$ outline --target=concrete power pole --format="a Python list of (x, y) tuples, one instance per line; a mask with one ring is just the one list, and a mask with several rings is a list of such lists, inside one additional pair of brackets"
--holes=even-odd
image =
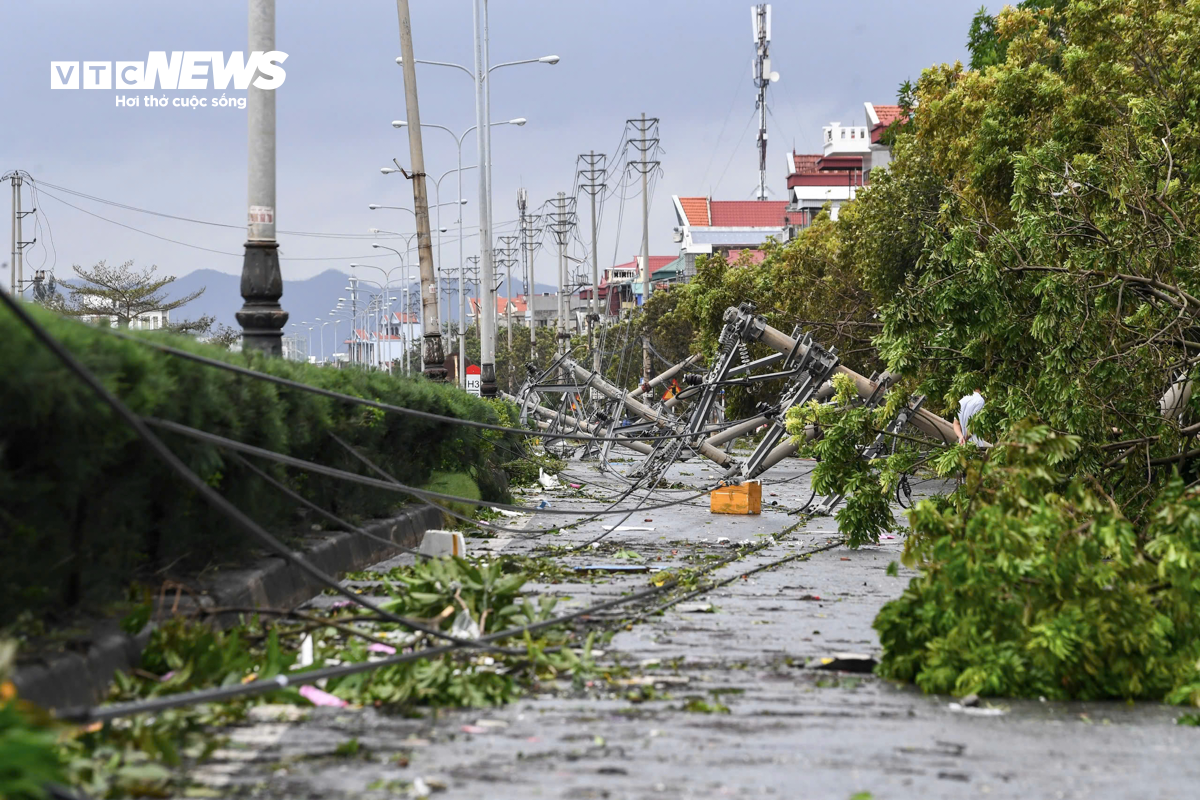
[(440, 382), (445, 380), (446, 372), (439, 313), (440, 306), (437, 281), (435, 276), (422, 138), (416, 77), (416, 68), (408, 0), (397, 0), (401, 51), (411, 163), (419, 263), (423, 336), (422, 360), (424, 377)]
[(552, 209), (549, 215), (549, 228), (558, 246), (559, 254), (558, 285), (558, 346), (555, 352), (562, 353), (565, 349), (565, 342), (570, 337), (566, 324), (569, 305), (566, 300), (567, 281), (566, 247), (572, 227), (575, 223), (574, 199), (561, 191), (551, 203)]
[[(257, 88), (257, 78), (248, 88), (247, 108), (249, 137), (248, 170), (248, 238), (245, 244), (240, 289), (245, 304), (235, 315), (243, 330), (243, 348), (278, 356), (282, 355), (282, 330), (289, 316), (279, 305), (283, 290), (276, 235), (276, 115), (274, 90)], [(249, 0), (249, 51), (275, 51), (275, 0)]]
[(534, 247), (533, 242), (533, 225), (537, 224), (536, 215), (529, 214), (529, 193), (522, 189), (517, 191), (517, 210), (521, 223), (521, 256), (524, 260), (524, 283), (526, 283), (526, 306), (529, 310), (529, 361), (535, 362), (538, 358), (538, 325), (536, 325), (536, 316), (533, 305), (533, 297), (536, 293), (533, 268)]
[(12, 230), (11, 239), (12, 245), (10, 265), (11, 274), (10, 281), (10, 292), (14, 297), (18, 295), (18, 285), (20, 269), (18, 265), (21, 253), (20, 243), (21, 233), (21, 202), (20, 193), (21, 179), (15, 172), (10, 175), (12, 190)]
[(600, 320), (598, 293), (599, 280), (598, 257), (598, 233), (596, 196), (607, 187), (603, 180), (606, 174), (606, 155), (592, 151), (588, 154), (582, 154), (577, 158), (586, 165), (578, 170), (579, 188), (589, 194), (591, 215), (591, 240), (592, 272), (591, 305), (589, 317), (589, 345), (592, 351), (593, 371), (600, 373), (600, 351), (596, 337), (595, 329)]
[[(628, 124), (633, 125), (640, 137), (628, 139), (628, 144), (638, 151), (638, 160), (630, 159), (628, 164), (641, 173), (642, 193), (642, 219), (643, 223), (642, 254), (643, 314), (646, 308), (652, 292), (649, 247), (648, 213), (649, 209), (648, 175), (658, 167), (660, 162), (649, 158), (651, 153), (655, 152), (659, 143), (658, 132), (658, 118), (647, 118), (643, 112), (640, 119), (628, 120)], [(648, 333), (643, 336), (643, 377), (648, 381), (653, 375), (649, 338)]]
[[(36, 212), (36, 208), (25, 211), (22, 206), (21, 188), (28, 174), (17, 170), (0, 177), (0, 180), (10, 180), (12, 187), (12, 216), (10, 276), (10, 291), (16, 297), (22, 296), (26, 283), (23, 275), (24, 259), (23, 250), (36, 242), (36, 237), (29, 241), (23, 241), (23, 218)], [(34, 179), (29, 178), (32, 185)]]
[(481, 295), (479, 324), (481, 344), (481, 395), (486, 397), (496, 396), (495, 365), (495, 315), (494, 270), (492, 246), (490, 144), (489, 72), (487, 0), (474, 0), (475, 73), (476, 77), (476, 111), (479, 175), (480, 263)]

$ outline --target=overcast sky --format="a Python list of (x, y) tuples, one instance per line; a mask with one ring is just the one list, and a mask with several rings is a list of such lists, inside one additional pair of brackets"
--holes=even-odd
[[(593, 150), (613, 157), (627, 119), (643, 113), (661, 118), (662, 174), (654, 187), (650, 229), (653, 254), (673, 254), (671, 195), (710, 195), (718, 199), (751, 199), (757, 182), (750, 1), (732, 0), (494, 0), (491, 5), (491, 63), (557, 54), (561, 63), (517, 66), (493, 72), (492, 120), (528, 117), (527, 126), (493, 129), (495, 220), (514, 220), (516, 190), (524, 185), (534, 208), (573, 184), (577, 154)], [(0, 126), (0, 170), (20, 168), (44, 182), (132, 206), (210, 222), (244, 226), (246, 202), (246, 112), (237, 109), (115, 108), (116, 91), (51, 91), (50, 60), (142, 61), (150, 50), (246, 50), (246, 0), (79, 2), (40, 0), (0, 3), (0, 68), (4, 118)], [(388, 266), (398, 262), (370, 248), (369, 226), (405, 233), (415, 230), (410, 213), (367, 209), (368, 202), (412, 207), (411, 189), (401, 176), (379, 173), (394, 155), (407, 167), (409, 142), (389, 122), (405, 117), (395, 2), (279, 0), (276, 47), (288, 54), (285, 83), (278, 91), (278, 227), (283, 230), (346, 234), (355, 238), (281, 237), (285, 280), (303, 278), (356, 260)], [(773, 3), (772, 68), (782, 75), (770, 94), (768, 173), (774, 198), (785, 199), (785, 152), (819, 152), (822, 124), (864, 124), (863, 102), (892, 103), (899, 84), (932, 64), (964, 58), (968, 23), (981, 0), (816, 2), (784, 0)], [(178, 276), (202, 267), (238, 273), (244, 230), (175, 221), (98, 203), (46, 187), (38, 202), (37, 244), (27, 254), (27, 270), (51, 266), (61, 277), (72, 265), (133, 259)], [(471, 0), (411, 0), (417, 58), (473, 64)], [(472, 83), (458, 70), (423, 65), (417, 73), (422, 118), (461, 131), (475, 123)], [(641, 245), (640, 196), (634, 183), (621, 216), (615, 194), (603, 206), (600, 266), (630, 259)], [(456, 149), (446, 132), (426, 130), (426, 169), (434, 178), (456, 167)], [(466, 171), (463, 184), (466, 230), (476, 223), (476, 172)], [(537, 279), (554, 281), (554, 260), (544, 253), (537, 260)], [(444, 263), (457, 261), (456, 232), (443, 237)], [(114, 223), (220, 252), (210, 252), (149, 237)], [(473, 134), (463, 146), (463, 166), (476, 164)], [(441, 200), (455, 199), (454, 174), (442, 181)], [(441, 224), (452, 228), (456, 212), (447, 206)], [(476, 238), (468, 236), (465, 255), (477, 253)], [(50, 194), (113, 222), (73, 209)], [(8, 261), (8, 226), (5, 222), (3, 256)]]

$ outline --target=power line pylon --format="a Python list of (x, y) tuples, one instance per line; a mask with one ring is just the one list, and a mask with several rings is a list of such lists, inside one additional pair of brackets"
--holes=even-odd
[[(499, 246), (495, 248), (497, 266), (502, 266), (505, 270), (505, 284), (507, 297), (506, 304), (507, 342), (510, 354), (512, 350), (512, 314), (511, 309), (513, 296), (512, 279), (512, 268), (516, 263), (518, 235), (498, 237)], [(511, 384), (508, 391), (512, 391)]]
[(565, 351), (565, 342), (569, 337), (566, 325), (566, 317), (569, 306), (566, 299), (567, 278), (566, 261), (566, 245), (577, 222), (575, 209), (576, 199), (560, 192), (555, 199), (548, 201), (549, 209), (546, 216), (547, 222), (547, 230), (553, 235), (559, 251), (558, 290), (558, 353)]
[[(648, 303), (652, 291), (649, 246), (649, 235), (648, 218), (649, 206), (648, 175), (659, 167), (660, 161), (650, 159), (651, 154), (656, 153), (659, 143), (658, 126), (659, 118), (647, 118), (643, 112), (640, 118), (627, 120), (627, 124), (633, 126), (638, 138), (629, 137), (627, 145), (637, 151), (638, 159), (628, 159), (628, 166), (641, 173), (643, 208), (642, 218), (643, 223), (642, 256), (643, 311)], [(652, 365), (648, 331), (643, 337), (643, 372), (644, 380), (649, 381), (652, 376)]]

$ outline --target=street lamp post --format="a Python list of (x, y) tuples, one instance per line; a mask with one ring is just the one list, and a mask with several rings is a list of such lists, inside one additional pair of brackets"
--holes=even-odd
[[(409, 281), (408, 270), (408, 266), (402, 255), (397, 251), (392, 248), (386, 247), (374, 242), (373, 247), (381, 248), (391, 250), (401, 257), (401, 264), (389, 270), (377, 266), (357, 263), (350, 263), (351, 268), (363, 268), (374, 269), (381, 272), (384, 276), (384, 282), (379, 285), (383, 294), (385, 306), (389, 310), (385, 313), (390, 313), (390, 302), (388, 302), (388, 289), (392, 285), (391, 278), (391, 274), (398, 269), (404, 270), (404, 285), (408, 285)], [(406, 352), (406, 365), (407, 363), (407, 350)], [(375, 283), (370, 281), (366, 282)]]
[[(289, 317), (279, 304), (283, 291), (275, 224), (276, 188), (276, 114), (274, 86), (263, 88), (250, 84), (247, 95), (248, 149), (248, 222), (240, 285), (244, 305), (236, 314), (242, 333), (243, 348), (278, 356), (282, 353), (282, 330)], [(275, 0), (249, 0), (248, 50), (265, 53), (275, 53)], [(254, 82), (271, 79), (263, 75)]]
[(306, 364), (311, 354), (312, 332), (315, 326), (311, 325), (305, 321), (301, 321), (299, 324), (301, 328), (307, 329), (308, 333), (308, 339), (305, 357)]
[[(440, 200), (440, 182), (450, 174), (469, 169), (476, 169), (476, 164), (467, 167), (448, 170), (434, 182), (437, 217), (437, 231), (438, 235), (436, 244), (437, 252), (437, 276), (439, 293), (441, 290), (442, 279), (441, 234), (447, 232), (448, 228), (442, 227), (440, 219), (440, 208), (444, 205), (456, 205), (452, 203), (443, 204)], [(387, 167), (382, 167), (380, 171), (385, 175), (399, 172), (399, 168)], [(449, 306), (447, 306), (447, 315), (442, 318), (439, 310), (439, 318), (445, 319), (447, 332), (449, 328)], [(461, 180), (459, 186), (460, 204), (465, 205), (467, 201), (461, 198)], [(458, 222), (461, 226), (462, 216), (460, 209)], [(427, 123), (422, 123), (423, 127), (429, 127)]]
[[(379, 322), (372, 312), (382, 310), (384, 315), (383, 319), (388, 320), (393, 302), (390, 289), (397, 285), (391, 281), (390, 274), (397, 269), (408, 269), (403, 265), (399, 266), (387, 271), (373, 265), (351, 264), (352, 267), (366, 267), (373, 268), (385, 273), (385, 282), (378, 282), (362, 278), (354, 278), (358, 283), (367, 283), (379, 288), (379, 294), (372, 297), (366, 307), (365, 313), (367, 328), (374, 320), (377, 338), (381, 335)], [(382, 366), (382, 348), (378, 348), (375, 360)], [(410, 278), (398, 285), (402, 287), (411, 286), (412, 282)], [(403, 297), (403, 289), (400, 296)], [(390, 321), (384, 324), (390, 325)], [(402, 335), (407, 336), (407, 332)]]
[[(490, 126), (484, 123), (490, 119), (490, 72), (504, 67), (535, 63), (557, 64), (560, 59), (557, 55), (507, 62), (493, 66), (489, 65), (486, 0), (474, 0), (475, 71), (455, 63), (417, 60), (419, 63), (456, 68), (472, 76), (476, 91), (476, 114), (479, 163), (481, 167), (479, 187), (480, 203), (480, 235), (481, 277), (488, 302), (481, 302), (481, 330), (484, 334), (481, 343), (481, 395), (491, 397), (496, 395), (494, 356), (495, 297), (491, 226)], [(398, 58), (397, 63), (403, 65), (403, 58)]]
[(343, 306), (345, 299), (339, 298), (338, 305), (331, 311), (329, 315), (333, 325), (333, 354), (335, 362), (337, 350), (336, 346), (338, 337), (337, 334), (338, 326), (343, 320), (347, 319), (348, 312)]
[(317, 317), (316, 320), (321, 321), (319, 334), (320, 342), (320, 362), (323, 366), (325, 362), (323, 349), (324, 339), (324, 327), (330, 324), (332, 320), (326, 320), (322, 321), (320, 317)]
[[(466, 336), (465, 299), (463, 275), (463, 228), (460, 215), (458, 243), (459, 282), (459, 363), (458, 370), (460, 387), (465, 390), (466, 386), (465, 370), (466, 362), (465, 346)], [(461, 176), (463, 171), (472, 167), (462, 168), (462, 145), (467, 135), (478, 129), (479, 125), (469, 127), (459, 136), (449, 128), (440, 124), (422, 123), (422, 127), (435, 128), (447, 132), (455, 141), (457, 149), (458, 167), (458, 196), (462, 198), (462, 183)], [(492, 122), (486, 127), (510, 124), (520, 127), (526, 125), (527, 119), (522, 117), (504, 121)], [(407, 126), (406, 120), (396, 120), (392, 124), (396, 129)], [(425, 63), (443, 65), (439, 62), (418, 61), (417, 63)], [(480, 174), (482, 183), (485, 170), (481, 170)], [(449, 64), (460, 69), (467, 70), (459, 65)], [(484, 211), (481, 202), (481, 217)]]

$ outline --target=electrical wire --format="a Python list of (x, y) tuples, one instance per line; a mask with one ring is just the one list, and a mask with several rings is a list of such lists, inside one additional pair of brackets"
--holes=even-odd
[(292, 500), (300, 504), (347, 531), (384, 545), (418, 557), (429, 560), (430, 556), (418, 550), (401, 545), (389, 539), (375, 535), (336, 516), (299, 494), (254, 465), (243, 457), (240, 453), (234, 451), (229, 454), (235, 460)]
[[(336, 666), (254, 680), (249, 682), (106, 706), (77, 707), (56, 712), (56, 718), (81, 724), (100, 722), (141, 714), (155, 713), (177, 707), (229, 700), (376, 670), (416, 660), (431, 658), (463, 651), (463, 645), (451, 644), (399, 654), (376, 660)], [(489, 634), (472, 641), (478, 647), (557, 626), (578, 619), (594, 617), (598, 612), (644, 600), (666, 593), (679, 585), (678, 579), (669, 579), (660, 585), (585, 607), (569, 613), (538, 622)], [(658, 613), (687, 598), (696, 596), (750, 575), (829, 550), (843, 543), (840, 539), (835, 542), (785, 557), (700, 588), (631, 619), (637, 622), (652, 614)], [(798, 522), (758, 545), (741, 549), (735, 555), (701, 568), (695, 575), (707, 574), (778, 542), (805, 523)], [(631, 618), (621, 617), (622, 623)]]
[(9, 308), (42, 344), (46, 347), (118, 417), (131, 428), (141, 441), (179, 478), (210, 505), (251, 536), (295, 565), (321, 584), (354, 602), (405, 628), (466, 646), (479, 646), (468, 640), (450, 635), (419, 622), (389, 612), (344, 587), (338, 581), (312, 565), (255, 522), (197, 475), (151, 431), (145, 419), (133, 412), (59, 342), (23, 309), (17, 300), (5, 293), (0, 293), (0, 303)]
[[(194, 244), (153, 233), (100, 215), (77, 206), (49, 192), (42, 190), (41, 194), (80, 212), (109, 223), (159, 240), (202, 251), (216, 254), (240, 258), (244, 257), (244, 253), (239, 253), (219, 250)], [(321, 261), (366, 259), (387, 257), (388, 254), (368, 254), (364, 255), (315, 257), (290, 257), (280, 256), (280, 260), (297, 261)]]
[[(536, 438), (544, 438), (542, 432), (459, 418), (398, 406), (340, 393), (188, 352), (142, 336), (135, 336), (114, 328), (100, 327), (96, 329), (110, 335), (136, 342), (181, 358), (268, 382), (354, 404), (437, 422)], [(684, 438), (691, 434), (674, 433), (645, 437), (639, 440), (646, 442)], [(558, 434), (553, 437), (584, 441), (609, 441), (588, 435)], [(627, 438), (616, 437), (611, 440), (618, 443), (629, 442)]]

